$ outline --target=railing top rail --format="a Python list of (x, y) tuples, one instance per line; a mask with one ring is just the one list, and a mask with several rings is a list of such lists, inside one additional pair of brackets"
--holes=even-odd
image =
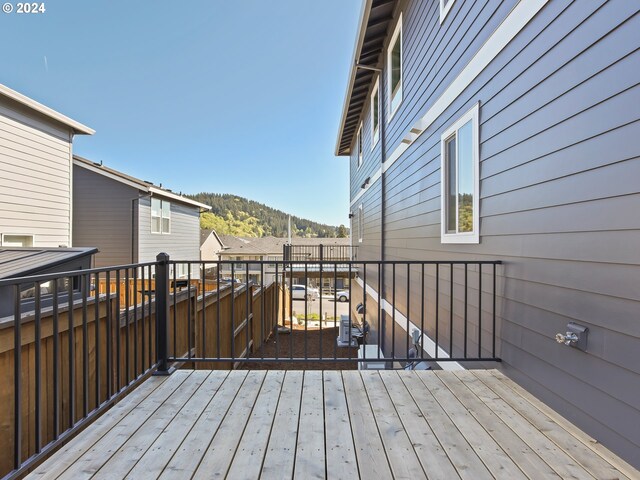
[(147, 263), (128, 264), (118, 265), (106, 267), (94, 268), (51, 273), (29, 276), (4, 279), (0, 279), (0, 287), (41, 282), (68, 277), (73, 277), (81, 275), (86, 275), (110, 272), (121, 270), (132, 269), (151, 266), (156, 266), (158, 262), (145, 262)]
[(336, 260), (318, 259), (316, 260), (170, 260), (168, 264), (182, 264), (186, 263), (197, 264), (236, 264), (240, 265), (251, 264), (285, 264), (316, 265), (318, 264), (357, 265), (438, 265), (498, 265), (504, 263), (500, 260), (401, 260), (397, 261), (391, 260)]

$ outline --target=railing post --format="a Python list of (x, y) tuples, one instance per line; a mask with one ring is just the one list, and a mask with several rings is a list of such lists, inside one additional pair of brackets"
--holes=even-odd
[(156, 336), (157, 342), (156, 346), (158, 367), (155, 375), (170, 375), (174, 369), (168, 367), (169, 335), (168, 324), (169, 312), (170, 278), (169, 271), (169, 255), (165, 253), (159, 253), (156, 258), (157, 262), (156, 267), (156, 283), (155, 302)]

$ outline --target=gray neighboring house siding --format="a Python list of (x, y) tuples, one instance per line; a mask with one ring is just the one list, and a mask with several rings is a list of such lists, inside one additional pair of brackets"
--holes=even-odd
[[(372, 184), (351, 208), (352, 214), (363, 203), (365, 231), (358, 259), (379, 259), (383, 222), (386, 260), (443, 260), (454, 259), (503, 260), (498, 285), (500, 352), (506, 373), (573, 422), (635, 466), (640, 467), (640, 285), (640, 56), (640, 3), (622, 1), (555, 1), (547, 3), (383, 174), (385, 209), (382, 213), (382, 180)], [(440, 25), (438, 1), (400, 1), (397, 5), (403, 16), (403, 101), (394, 117), (387, 124), (386, 74), (381, 79), (384, 137), (371, 152), (369, 99), (363, 112), (364, 162), (358, 170), (356, 148), (351, 148), (351, 199), (360, 193), (362, 183), (380, 167), (381, 145), (385, 145), (387, 159), (417, 121), (427, 112), (518, 2), (456, 1), (444, 22)], [(440, 236), (440, 146), (442, 133), (475, 104), (480, 102), (480, 244), (442, 244)], [(570, 320), (590, 328), (587, 353), (555, 344), (554, 333), (565, 331)], [(448, 318), (447, 302), (441, 300), (441, 318)], [(469, 318), (477, 316), (477, 302), (469, 305)], [(427, 330), (433, 333), (433, 304), (428, 304), (431, 322)], [(477, 298), (477, 292), (469, 291), (470, 299)], [(394, 28), (389, 26), (387, 43)]]
[(74, 165), (74, 220), (73, 237), (75, 246), (95, 246), (99, 248), (99, 252), (94, 256), (96, 267), (101, 267), (126, 264), (138, 261), (137, 242), (132, 253), (132, 216), (137, 208), (136, 201), (140, 192), (137, 189)]
[[(163, 191), (149, 183), (139, 180), (98, 164), (77, 157), (74, 161), (74, 243), (78, 246), (96, 246), (100, 251), (95, 257), (96, 267), (111, 266), (121, 264), (154, 262), (160, 252), (168, 253), (173, 260), (199, 261), (200, 257), (200, 237), (199, 218), (201, 209), (205, 206)], [(151, 196), (170, 202), (170, 233), (151, 233)], [(192, 268), (192, 278), (199, 278), (198, 268)], [(134, 217), (132, 227), (132, 213)]]
[[(199, 208), (182, 204), (170, 199), (171, 205), (171, 234), (157, 234), (151, 233), (151, 200), (148, 196), (140, 199), (139, 216), (139, 254), (140, 262), (155, 261), (157, 254), (161, 252), (168, 253), (172, 259), (196, 261), (200, 260), (200, 241)], [(192, 272), (193, 279), (196, 272), (194, 268)]]
[(70, 247), (72, 243), (72, 211), (71, 207), (72, 189), (72, 143), (74, 134), (93, 134), (92, 130), (0, 84), (0, 245), (4, 235), (33, 236), (33, 247)]

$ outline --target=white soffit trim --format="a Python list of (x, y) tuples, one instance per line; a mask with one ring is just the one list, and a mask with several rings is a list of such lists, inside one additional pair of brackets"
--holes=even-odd
[[(492, 34), (460, 73), (452, 82), (426, 113), (423, 117), (418, 120), (387, 159), (383, 166), (384, 173), (394, 164), (407, 149), (455, 100), (491, 62), (535, 16), (550, 0), (521, 0)], [(361, 191), (351, 202), (352, 207), (365, 191)], [(376, 179), (381, 177), (376, 173)]]
[[(442, 358), (449, 358), (449, 354), (441, 348), (437, 346), (433, 340), (425, 333), (423, 332), (422, 340), (423, 350), (432, 358), (436, 356), (436, 349), (437, 347), (438, 356)], [(395, 321), (402, 329), (406, 330), (407, 324), (407, 318), (391, 304), (381, 297), (380, 303), (383, 310), (393, 318), (395, 309)], [(435, 362), (444, 370), (466, 370), (458, 362), (452, 361), (445, 361), (441, 362)], [(377, 302), (378, 292), (367, 284), (366, 291), (373, 300)], [(412, 322), (409, 321), (409, 328), (421, 330), (420, 328)], [(364, 284), (361, 278), (355, 279), (359, 285), (364, 289)], [(424, 359), (428, 361), (436, 361), (429, 359)]]

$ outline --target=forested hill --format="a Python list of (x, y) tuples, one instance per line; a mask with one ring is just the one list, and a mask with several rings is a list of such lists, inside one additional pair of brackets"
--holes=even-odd
[[(201, 215), (201, 228), (214, 228), (218, 233), (244, 236), (261, 237), (271, 235), (278, 237), (286, 237), (288, 233), (288, 214), (258, 202), (234, 195), (229, 194), (203, 193), (192, 195), (185, 195), (199, 202), (212, 206), (212, 211)], [(343, 226), (338, 227), (322, 224), (291, 215), (291, 229), (292, 235), (303, 237), (326, 237), (347, 236), (348, 230)]]

